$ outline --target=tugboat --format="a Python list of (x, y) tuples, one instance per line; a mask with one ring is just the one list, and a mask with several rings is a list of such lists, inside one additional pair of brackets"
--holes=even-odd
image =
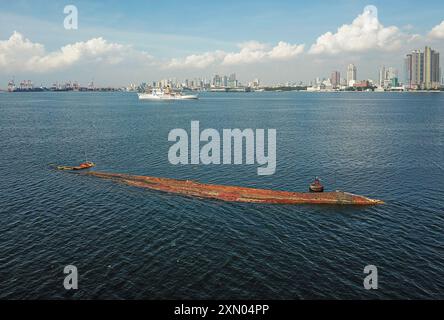
[(312, 192), (322, 192), (324, 191), (324, 187), (321, 183), (319, 178), (317, 176), (314, 181), (309, 186), (309, 191)]
[(95, 166), (95, 164), (94, 163), (90, 161), (87, 161), (82, 163), (77, 166), (68, 166), (62, 165), (52, 166), (54, 167), (58, 170), (70, 170), (68, 171), (75, 170), (82, 170), (91, 168)]

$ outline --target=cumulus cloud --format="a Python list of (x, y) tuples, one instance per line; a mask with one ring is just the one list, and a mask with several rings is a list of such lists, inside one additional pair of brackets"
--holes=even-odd
[(194, 54), (181, 59), (172, 59), (166, 66), (170, 68), (204, 68), (216, 64), (227, 65), (246, 64), (257, 63), (275, 60), (287, 60), (295, 57), (304, 51), (304, 45), (294, 45), (281, 41), (275, 47), (271, 47), (266, 44), (255, 41), (250, 41), (239, 44), (240, 50), (237, 52), (225, 52), (220, 50), (212, 52), (207, 52), (203, 54)]
[(66, 45), (55, 51), (47, 52), (44, 45), (30, 41), (18, 32), (14, 32), (9, 39), (0, 41), (0, 69), (16, 72), (37, 72), (41, 73), (62, 70), (77, 65), (92, 63), (105, 63), (109, 65), (118, 64), (124, 61), (129, 61), (143, 65), (155, 66), (167, 68), (194, 68), (203, 69), (212, 65), (226, 65), (247, 64), (275, 60), (285, 60), (293, 58), (303, 52), (305, 45), (294, 45), (281, 41), (274, 47), (255, 41), (251, 41), (239, 44), (239, 52), (227, 52), (220, 50), (190, 55), (184, 58), (174, 58), (168, 62), (156, 60), (146, 53), (135, 50), (130, 46), (109, 42), (101, 37)]
[(270, 49), (267, 45), (259, 43), (255, 41), (251, 41), (241, 45), (241, 50), (236, 53), (228, 53), (225, 57), (222, 63), (226, 65), (240, 64), (253, 63), (271, 60), (287, 60), (297, 56), (304, 51), (304, 45), (292, 45), (288, 43), (281, 41), (274, 47)]
[(131, 47), (109, 42), (100, 37), (88, 40), (88, 41), (65, 45), (56, 51), (47, 53), (43, 45), (38, 43), (34, 43), (27, 39), (20, 33), (14, 32), (8, 40), (0, 41), (0, 67), (9, 70), (20, 71), (45, 72), (58, 70), (67, 68), (81, 62), (101, 62), (111, 64), (118, 64), (130, 55), (142, 59), (151, 59), (146, 53), (133, 51)]
[(222, 51), (217, 51), (213, 52), (208, 52), (201, 54), (196, 54), (190, 55), (183, 59), (173, 58), (166, 66), (169, 68), (205, 68), (221, 60), (225, 57), (226, 53)]
[(395, 26), (385, 27), (379, 22), (376, 8), (372, 6), (367, 6), (362, 13), (355, 18), (351, 24), (345, 24), (337, 29), (337, 33), (328, 32), (318, 37), (316, 43), (311, 46), (309, 53), (314, 54), (335, 54), (343, 52), (361, 52), (375, 49), (378, 50), (392, 50), (400, 47), (403, 36), (398, 27)]
[(432, 29), (429, 33), (428, 36), (433, 39), (444, 39), (444, 19), (441, 23), (433, 28)]
[(294, 57), (298, 55), (303, 52), (304, 48), (304, 45), (292, 45), (288, 43), (281, 41), (280, 41), (277, 46), (276, 46), (267, 54), (269, 55), (271, 59), (285, 59)]

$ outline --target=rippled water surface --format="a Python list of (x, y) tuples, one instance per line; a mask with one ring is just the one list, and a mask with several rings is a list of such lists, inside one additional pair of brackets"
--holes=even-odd
[[(0, 93), (0, 298), (83, 298), (130, 299), (205, 298), (209, 299), (238, 298), (258, 299), (331, 298), (444, 298), (444, 94), (408, 93), (264, 93), (202, 94), (199, 101), (139, 102), (135, 93)], [(328, 190), (340, 189), (385, 200), (385, 205), (372, 207), (298, 206), (243, 204), (189, 198), (121, 185), (108, 181), (49, 170), (48, 163), (74, 164), (84, 160), (86, 150), (88, 159), (97, 163), (95, 170), (198, 180), (202, 182), (299, 191), (305, 191), (312, 176), (321, 175)], [(168, 132), (174, 128), (189, 129), (191, 120), (199, 120), (201, 128), (277, 128), (277, 170), (273, 176), (257, 176), (257, 165), (172, 166), (168, 161)], [(63, 287), (63, 267), (70, 263), (79, 269), (79, 291), (67, 292)], [(370, 263), (379, 267), (379, 290), (367, 291), (363, 289), (364, 267)]]

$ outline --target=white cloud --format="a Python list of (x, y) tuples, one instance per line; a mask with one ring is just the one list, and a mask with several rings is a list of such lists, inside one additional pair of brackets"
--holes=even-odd
[(417, 42), (421, 40), (423, 40), (423, 36), (422, 36), (419, 34), (409, 34), (411, 35), (407, 35), (406, 38), (407, 43)]
[(112, 65), (122, 63), (137, 63), (141, 66), (156, 66), (170, 68), (194, 68), (203, 69), (213, 65), (225, 65), (248, 64), (274, 60), (285, 60), (293, 58), (303, 52), (305, 45), (294, 45), (281, 41), (274, 47), (255, 41), (246, 42), (239, 45), (240, 49), (238, 52), (227, 52), (220, 50), (190, 55), (184, 58), (175, 58), (166, 63), (159, 60), (155, 60), (145, 52), (137, 51), (130, 46), (110, 42), (100, 37), (81, 42), (66, 45), (55, 51), (46, 52), (44, 45), (30, 41), (20, 33), (14, 32), (9, 39), (0, 42), (0, 69), (16, 72), (47, 72), (63, 70), (76, 65), (97, 63)]
[(385, 27), (378, 21), (377, 11), (375, 7), (369, 6), (364, 9), (363, 13), (353, 20), (352, 24), (345, 24), (337, 29), (337, 33), (328, 32), (318, 37), (316, 43), (311, 46), (309, 53), (316, 54), (335, 54), (343, 52), (361, 52), (375, 49), (378, 50), (391, 50), (399, 48), (403, 36), (399, 29), (395, 26)]
[(444, 19), (441, 23), (433, 28), (432, 29), (429, 33), (428, 36), (433, 39), (444, 39)]
[(9, 39), (4, 41), (0, 41), (0, 65), (2, 68), (15, 67), (20, 66), (30, 58), (37, 56), (42, 56), (45, 52), (43, 45), (37, 43), (33, 43), (27, 39), (24, 39), (22, 35), (16, 32), (14, 32)]
[(201, 54), (194, 54), (181, 59), (172, 59), (166, 66), (170, 68), (205, 68), (211, 65), (219, 64), (224, 65), (232, 65), (257, 63), (275, 60), (286, 60), (291, 59), (302, 53), (304, 50), (304, 45), (294, 45), (281, 41), (276, 46), (271, 48), (266, 44), (255, 41), (251, 41), (239, 44), (240, 51), (236, 52), (225, 52), (220, 50), (212, 52), (208, 52)]
[(44, 46), (38, 43), (34, 43), (27, 39), (20, 33), (14, 32), (8, 40), (0, 41), (0, 66), (6, 70), (36, 72), (43, 72), (54, 71), (66, 68), (78, 63), (83, 63), (94, 62), (101, 63), (116, 64), (130, 57), (144, 59), (151, 59), (146, 53), (133, 51), (131, 47), (109, 42), (100, 37), (91, 39), (85, 42), (79, 42), (63, 46), (57, 51), (46, 53)]
[(292, 45), (288, 43), (281, 41), (280, 41), (277, 46), (274, 47), (268, 54), (271, 59), (286, 59), (294, 57), (300, 54), (304, 51), (304, 45)]
[(235, 52), (227, 53), (222, 62), (222, 64), (227, 65), (232, 65), (246, 63), (252, 63), (259, 62), (266, 57), (265, 45), (260, 43), (251, 41), (240, 45), (241, 49), (239, 52)]
[(287, 60), (293, 58), (302, 53), (304, 49), (304, 45), (292, 45), (288, 43), (281, 41), (274, 47), (270, 49), (267, 45), (255, 41), (251, 41), (240, 45), (242, 49), (236, 53), (230, 53), (226, 55), (222, 63), (226, 65), (245, 64), (252, 63), (263, 62), (271, 60)]
[(245, 49), (249, 50), (254, 51), (266, 50), (268, 46), (266, 44), (253, 40), (249, 40), (251, 41), (244, 42), (239, 44), (238, 47), (241, 49)]
[(207, 67), (221, 60), (225, 57), (226, 53), (222, 51), (216, 51), (214, 52), (208, 52), (201, 54), (196, 54), (190, 55), (183, 59), (173, 58), (165, 67), (172, 68), (198, 68), (202, 69)]

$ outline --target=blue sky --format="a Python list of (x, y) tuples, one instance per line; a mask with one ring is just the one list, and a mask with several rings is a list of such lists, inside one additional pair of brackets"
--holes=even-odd
[[(111, 43), (131, 46), (135, 50), (142, 51), (163, 63), (168, 63), (168, 59), (184, 59), (188, 56), (217, 51), (232, 52), (240, 51), (238, 44), (253, 41), (269, 45), (271, 50), (280, 41), (290, 44), (305, 45), (304, 53), (299, 55), (299, 65), (310, 63), (313, 67), (309, 70), (302, 70), (295, 61), (289, 59), (288, 66), (293, 67), (295, 72), (282, 74), (282, 81), (293, 80), (306, 80), (318, 76), (328, 76), (332, 69), (341, 69), (352, 60), (367, 60), (372, 66), (361, 66), (362, 76), (371, 77), (376, 73), (378, 59), (385, 59), (378, 64), (390, 64), (400, 65), (402, 61), (402, 51), (376, 54), (369, 50), (340, 53), (333, 57), (319, 55), (315, 57), (306, 54), (319, 37), (329, 31), (335, 33), (342, 24), (351, 24), (354, 19), (363, 12), (363, 8), (370, 4), (378, 7), (378, 20), (384, 27), (395, 26), (403, 33), (418, 34), (424, 37), (444, 19), (444, 5), (442, 1), (428, 1), (426, 5), (414, 1), (369, 1), (349, 0), (325, 1), (112, 1), (19, 1), (0, 2), (0, 40), (6, 41), (15, 30), (32, 42), (43, 44), (47, 53), (58, 50), (65, 45), (101, 37)], [(213, 65), (195, 70), (163, 70), (158, 67), (145, 65), (142, 69), (156, 77), (176, 76), (181, 77), (210, 75), (215, 72), (235, 71), (250, 72), (245, 66), (231, 67)], [(63, 30), (63, 7), (68, 4), (73, 4), (79, 9), (79, 30)], [(269, 58), (265, 64), (249, 66), (258, 75), (271, 82), (278, 80), (278, 74), (273, 72), (275, 61)], [(55, 69), (48, 72), (40, 72), (34, 76), (40, 79), (54, 79), (64, 74)], [(439, 38), (430, 44), (440, 49), (443, 41)], [(425, 41), (411, 44), (411, 49), (424, 45)], [(143, 79), (143, 73), (134, 76), (134, 81)], [(278, 68), (288, 70), (279, 60)], [(132, 80), (131, 75), (125, 75), (123, 81)], [(8, 73), (23, 73), (12, 69)], [(110, 79), (109, 74), (102, 78)], [(250, 78), (245, 73), (244, 78)]]

